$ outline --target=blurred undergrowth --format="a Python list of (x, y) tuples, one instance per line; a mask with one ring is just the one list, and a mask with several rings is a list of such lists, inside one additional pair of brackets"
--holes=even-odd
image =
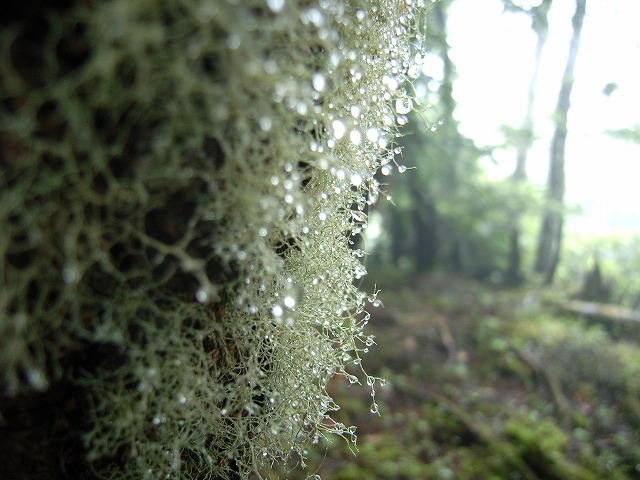
[(327, 479), (344, 480), (367, 479), (633, 479), (640, 478), (640, 402), (638, 398), (640, 371), (640, 329), (633, 325), (620, 326), (562, 313), (554, 305), (545, 301), (553, 293), (540, 289), (497, 290), (493, 286), (442, 273), (415, 277), (394, 286), (384, 285), (380, 298), (385, 306), (372, 315), (370, 323), (378, 344), (368, 358), (369, 372), (388, 379), (387, 385), (378, 392), (381, 417), (363, 412), (364, 392), (359, 393), (344, 382), (336, 382), (330, 387), (342, 409), (336, 414), (340, 421), (358, 425), (360, 436), (356, 457), (341, 443), (322, 444), (311, 455), (310, 467)]

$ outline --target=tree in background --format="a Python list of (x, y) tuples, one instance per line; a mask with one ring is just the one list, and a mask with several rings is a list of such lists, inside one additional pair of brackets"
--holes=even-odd
[[(543, 0), (537, 7), (533, 7), (527, 10), (517, 5), (511, 0), (504, 0), (505, 11), (523, 12), (531, 17), (531, 26), (537, 38), (534, 57), (534, 69), (529, 84), (527, 99), (526, 112), (519, 130), (505, 127), (505, 132), (516, 148), (516, 166), (512, 176), (512, 180), (516, 189), (527, 180), (526, 167), (527, 158), (534, 141), (534, 132), (533, 111), (543, 50), (548, 36), (548, 13), (554, 0)], [(522, 257), (521, 236), (521, 221), (522, 211), (511, 206), (512, 214), (509, 253), (507, 269), (505, 273), (505, 284), (510, 285), (518, 285), (523, 281), (521, 262)]]
[[(454, 114), (457, 105), (452, 92), (457, 70), (450, 57), (447, 36), (447, 14), (451, 1), (433, 4), (428, 19), (428, 61), (430, 65), (438, 65), (440, 71), (429, 72), (416, 80), (415, 89), (422, 106), (419, 112), (407, 117), (400, 114), (401, 124), (409, 123), (402, 128), (399, 143), (402, 148), (401, 172), (407, 167), (412, 170), (400, 175), (395, 175), (389, 180), (394, 205), (383, 207), (382, 212), (389, 241), (390, 261), (396, 265), (403, 264), (418, 272), (427, 272), (437, 268), (445, 269), (476, 278), (491, 278), (498, 281), (507, 267), (510, 219), (505, 204), (524, 212), (526, 203), (521, 197), (526, 196), (512, 188), (509, 182), (492, 182), (483, 173), (478, 161), (483, 155), (491, 155), (491, 148), (481, 149), (460, 133)], [(389, 172), (390, 168), (383, 168), (382, 173)]]
[(541, 274), (546, 285), (552, 283), (559, 258), (562, 239), (564, 218), (564, 202), (565, 180), (564, 170), (565, 156), (565, 145), (567, 134), (567, 118), (570, 105), (570, 98), (574, 80), (573, 74), (574, 67), (580, 44), (580, 39), (585, 13), (586, 0), (576, 0), (576, 8), (572, 21), (572, 34), (569, 51), (554, 115), (555, 129), (551, 144), (545, 206), (539, 236), (534, 268), (536, 273)]

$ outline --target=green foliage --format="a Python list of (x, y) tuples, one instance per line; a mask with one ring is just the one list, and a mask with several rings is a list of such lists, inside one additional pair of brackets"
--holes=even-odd
[(400, 87), (406, 79), (418, 9), (401, 0), (341, 2), (222, 1), (166, 2), (115, 0), (35, 11), (36, 20), (12, 23), (0, 33), (1, 68), (0, 93), (0, 382), (3, 396), (27, 395), (63, 378), (83, 387), (88, 407), (85, 442), (89, 457), (108, 478), (227, 478), (257, 474), (294, 451), (304, 459), (306, 446), (328, 432), (350, 437), (354, 431), (328, 418), (337, 407), (324, 388), (336, 372), (357, 383), (358, 379), (344, 368), (356, 364), (372, 340), (364, 334), (367, 297), (352, 284), (366, 273), (351, 239), (366, 224), (366, 210), (379, 194), (374, 172), (393, 157), (397, 110), (405, 112), (411, 102)]
[(636, 309), (640, 308), (640, 279), (637, 274), (640, 268), (640, 240), (634, 232), (614, 234), (605, 237), (595, 237), (587, 239), (576, 236), (566, 239), (562, 254), (562, 261), (558, 273), (558, 280), (563, 289), (578, 293), (584, 286), (585, 278), (593, 266), (593, 262), (597, 260), (605, 286), (610, 290), (610, 302)]
[(628, 141), (636, 144), (640, 144), (640, 125), (636, 124), (634, 127), (626, 129), (610, 130), (606, 132), (609, 135), (614, 138)]

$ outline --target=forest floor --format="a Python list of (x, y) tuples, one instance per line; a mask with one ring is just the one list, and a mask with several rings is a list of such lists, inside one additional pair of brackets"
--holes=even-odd
[[(402, 285), (384, 286), (379, 297), (385, 305), (373, 311), (366, 333), (375, 335), (377, 344), (362, 360), (368, 374), (386, 379), (385, 386), (375, 386), (380, 415), (370, 413), (370, 387), (350, 384), (337, 376), (328, 391), (342, 408), (333, 415), (334, 420), (358, 427), (357, 453), (344, 439), (328, 437), (310, 450), (307, 468), (325, 480), (364, 480), (368, 479), (545, 480), (640, 479), (640, 322), (617, 325), (561, 313), (545, 300), (558, 293), (532, 289), (506, 290), (445, 275), (413, 278)], [(273, 474), (273, 478), (301, 479), (299, 467)]]

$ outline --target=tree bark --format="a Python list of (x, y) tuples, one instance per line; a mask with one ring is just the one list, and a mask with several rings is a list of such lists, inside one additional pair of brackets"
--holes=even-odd
[(574, 80), (574, 67), (580, 43), (580, 38), (585, 12), (586, 0), (576, 0), (576, 9), (572, 21), (573, 31), (566, 65), (555, 111), (555, 129), (551, 145), (545, 209), (543, 215), (542, 224), (539, 236), (535, 265), (535, 271), (543, 276), (543, 280), (546, 285), (552, 283), (560, 256), (564, 218), (563, 214), (565, 183), (565, 147), (567, 135), (567, 118), (570, 105), (570, 98)]

